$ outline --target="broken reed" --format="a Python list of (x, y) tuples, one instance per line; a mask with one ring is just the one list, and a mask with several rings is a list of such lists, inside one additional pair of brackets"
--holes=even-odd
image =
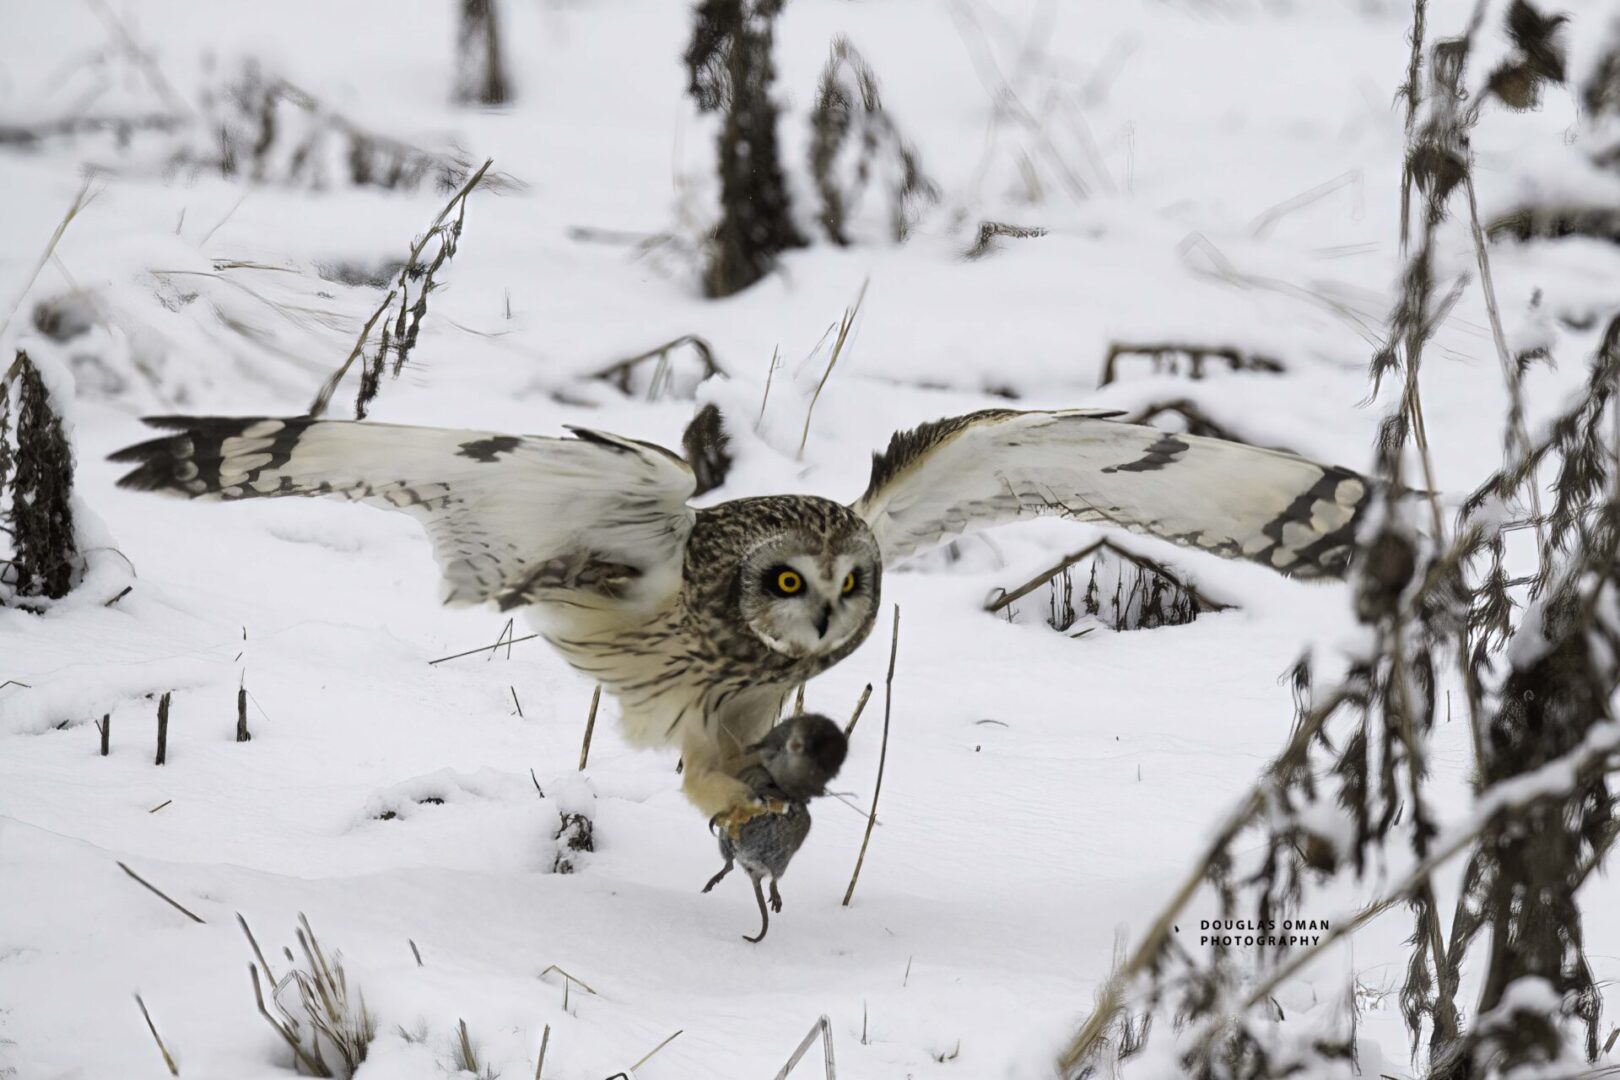
[[(249, 970), (257, 1011), (289, 1047), (302, 1070), (314, 1077), (350, 1077), (365, 1060), (376, 1034), (375, 1018), (367, 1011), (363, 992), (350, 986), (339, 953), (326, 954), (304, 914), (299, 913), (295, 936), (305, 963), (301, 968), (291, 949), (282, 949), (290, 969), (278, 980), (244, 917), (238, 912), (237, 919), (254, 955)], [(290, 987), (296, 992), (296, 1005), (283, 1004), (284, 992)], [(336, 1061), (329, 1063), (323, 1050), (335, 1055)], [(269, 990), (267, 1005), (265, 987)]]
[[(357, 360), (361, 361), (361, 375), (355, 403), (356, 420), (364, 418), (379, 389), (381, 377), (392, 353), (392, 375), (397, 378), (417, 342), (421, 323), (428, 310), (428, 296), (439, 282), (435, 278), (446, 262), (455, 255), (463, 228), (468, 197), (489, 171), (494, 159), (488, 159), (465, 182), (434, 219), (425, 233), (414, 242), (393, 286), (363, 327), (349, 355), (321, 388), (307, 412), (312, 418), (323, 415), (340, 382)], [(372, 331), (380, 322), (381, 328), (375, 350), (368, 355)], [(431, 259), (423, 261), (430, 244), (438, 244)]]
[[(1211, 599), (1163, 564), (1130, 551), (1105, 538), (1067, 556), (1010, 591), (998, 589), (985, 604), (985, 610), (993, 614), (1010, 610), (1014, 603), (1044, 586), (1049, 587), (1049, 626), (1067, 632), (1082, 614), (1100, 618), (1116, 632), (1192, 622), (1201, 613), (1228, 610), (1231, 606)], [(1079, 609), (1074, 606), (1072, 568), (1090, 559), (1089, 578)], [(1106, 556), (1117, 573), (1112, 597), (1104, 595), (1097, 575)], [(1126, 586), (1127, 571), (1135, 575)]]
[(837, 1074), (830, 1020), (826, 1015), (822, 1015), (811, 1027), (809, 1031), (779, 1072), (775, 1076), (774, 1080), (786, 1080), (819, 1038), (822, 1048), (825, 1080), (836, 1080)]
[(594, 731), (594, 727), (602, 691), (599, 683), (594, 689), (583, 735), (581, 749), (577, 771), (584, 771), (587, 765), (589, 752)]
[(204, 924), (205, 920), (183, 906), (132, 869), (126, 864), (120, 861), (116, 863), (125, 874), (195, 923)]
[(815, 407), (823, 390), (827, 384), (838, 361), (862, 306), (871, 278), (867, 278), (863, 282), (854, 304), (845, 310), (839, 322), (837, 335), (826, 367), (813, 393), (807, 408), (802, 433), (795, 460), (802, 461)]
[(239, 688), (237, 694), (237, 719), (235, 737), (235, 741), (239, 743), (250, 741), (252, 737), (248, 727), (247, 716), (247, 694), (244, 683)]
[(134, 997), (151, 1034), (159, 1050), (167, 1069), (171, 1076), (178, 1077), (180, 1073), (178, 1066), (159, 1033), (153, 1020), (141, 995), (137, 993)]
[(592, 373), (589, 378), (610, 383), (626, 396), (632, 394), (632, 380), (637, 369), (649, 361), (655, 361), (655, 366), (644, 395), (647, 402), (656, 401), (670, 386), (672, 365), (671, 356), (677, 350), (689, 347), (699, 360), (703, 379), (725, 374), (715, 358), (714, 350), (707, 340), (696, 334), (686, 334), (665, 342), (648, 350), (614, 362)]
[(166, 760), (170, 702), (171, 696), (170, 692), (164, 692), (160, 697), (157, 713), (157, 730), (156, 751), (154, 764), (159, 766), (166, 765)]

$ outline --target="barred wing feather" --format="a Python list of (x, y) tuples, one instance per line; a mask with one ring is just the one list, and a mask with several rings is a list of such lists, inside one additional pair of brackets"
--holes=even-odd
[(1369, 495), (1369, 482), (1352, 471), (1240, 443), (1173, 433), (1109, 419), (1116, 414), (1092, 410), (1034, 411), (988, 410), (897, 433), (884, 453), (875, 455), (870, 486), (853, 507), (875, 532), (888, 565), (974, 530), (1045, 514), (1125, 528), (1226, 557), (1253, 560), (1292, 577), (1343, 577), (1353, 550), (1355, 526)]
[(146, 422), (170, 433), (115, 453), (111, 460), (136, 463), (119, 486), (191, 498), (220, 500), (297, 495), (338, 497), (412, 514), (426, 529), (444, 574), (444, 602), (459, 606), (494, 600), (504, 610), (573, 589), (631, 603), (654, 600), (677, 588), (685, 544), (694, 517), (686, 502), (695, 487), (692, 473), (681, 458), (656, 445), (580, 429), (567, 439), (363, 422), (283, 418), (159, 417)]

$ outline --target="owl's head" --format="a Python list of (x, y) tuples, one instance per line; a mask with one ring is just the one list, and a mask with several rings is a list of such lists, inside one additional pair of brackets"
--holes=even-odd
[(749, 548), (739, 565), (740, 615), (751, 631), (775, 652), (796, 659), (818, 657), (853, 648), (872, 627), (878, 602), (882, 568), (880, 550), (868, 529), (856, 519), (846, 527), (823, 531), (791, 526)]

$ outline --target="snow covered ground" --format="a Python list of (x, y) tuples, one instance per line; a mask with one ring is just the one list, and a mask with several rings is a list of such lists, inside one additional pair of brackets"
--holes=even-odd
[[(1002, 530), (887, 578), (884, 595), (903, 611), (881, 814), (852, 907), (841, 907), (865, 817), (824, 800), (765, 943), (749, 946), (754, 901), (737, 878), (699, 895), (719, 860), (701, 819), (680, 796), (673, 758), (623, 746), (605, 701), (586, 770), (575, 771), (592, 686), (536, 641), (434, 665), (428, 661), (496, 641), (505, 616), (441, 609), (429, 546), (409, 518), (319, 501), (195, 506), (117, 490), (107, 453), (142, 437), (144, 412), (299, 413), (381, 294), (319, 277), (317, 267), (396, 260), (443, 204), (444, 193), (256, 186), (164, 167), (164, 134), (1, 149), (0, 304), (23, 297), (0, 341), (74, 368), (78, 489), (137, 572), (132, 592), (111, 608), (90, 597), (41, 617), (0, 609), (0, 1077), (161, 1077), (165, 1067), (130, 994), (140, 993), (185, 1078), (289, 1076), (292, 1056), (254, 1008), (243, 914), (277, 966), (302, 911), (379, 1021), (364, 1080), (454, 1074), (458, 1020), (492, 1072), (527, 1077), (548, 1024), (547, 1077), (587, 1080), (620, 1072), (679, 1030), (635, 1075), (644, 1079), (773, 1076), (820, 1014), (830, 1016), (841, 1078), (1043, 1076), (1127, 937), (1160, 905), (1212, 824), (1288, 736), (1293, 704), (1278, 677), (1307, 646), (1330, 659), (1355, 630), (1342, 586), (1306, 586), (1137, 540), (1238, 609), (1161, 630), (1070, 636), (984, 613), (984, 598), (1091, 541), (1095, 530), (1054, 521)], [(506, 0), (502, 12), (516, 105), (484, 114), (450, 107), (453, 4), (137, 2), (112, 7), (180, 98), (249, 55), (370, 129), (494, 162), (515, 183), (471, 198), (465, 232), (409, 368), (382, 388), (374, 419), (543, 434), (572, 422), (675, 446), (694, 409), (692, 368), (661, 401), (623, 394), (587, 374), (685, 333), (705, 337), (727, 375), (695, 390), (741, 422), (732, 478), (706, 501), (782, 490), (853, 499), (891, 430), (989, 405), (1119, 407), (1192, 396), (1210, 417), (1249, 440), (1365, 468), (1377, 419), (1365, 378), (1395, 277), (1406, 10), (1374, 3), (792, 1), (776, 30), (783, 141), (800, 206), (810, 207), (805, 117), (833, 35), (850, 37), (881, 76), (884, 99), (945, 196), (906, 244), (811, 245), (740, 297), (706, 302), (674, 242), (638, 259), (633, 245), (580, 240), (578, 228), (693, 237), (713, 218), (713, 125), (683, 98), (687, 6), (674, 0)], [(146, 69), (126, 56), (100, 5), (0, 0), (0, 124), (163, 106)], [(1471, 289), (1441, 329), (1424, 384), (1441, 485), (1454, 502), (1498, 460), (1503, 393), (1484, 313)], [(1311, 968), (1279, 998), (1295, 1014), (1336, 1008), (1357, 981), (1364, 1072), (1406, 1075), (1406, 1040), (1394, 1002), (1408, 926), (1395, 915)], [(1550, 258), (1535, 244), (1498, 250), (1498, 290), (1514, 342), (1552, 336), (1563, 366), (1530, 375), (1533, 410), (1545, 414), (1578, 378), (1588, 339), (1530, 310), (1530, 295), (1594, 296), (1620, 259), (1598, 244)], [(862, 649), (808, 687), (808, 707), (845, 717), (866, 683), (878, 684), (838, 786), (867, 806), (877, 767), (889, 614)], [(1097, 388), (1110, 342), (1183, 340), (1233, 346), (1283, 360), (1286, 374), (1216, 372), (1200, 383), (1135, 367)], [(1558, 144), (1573, 107), (1555, 92), (1544, 110), (1479, 132), (1481, 200), (1500, 206), (1516, 193), (1526, 148)], [(1620, 889), (1590, 885), (1588, 946), (1609, 995), (1620, 972)], [(59, 346), (35, 330), (36, 303), (86, 294), (109, 325)], [(861, 317), (796, 455), (811, 395), (828, 361), (824, 334), (869, 279)], [(570, 875), (553, 873), (560, 813), (582, 810), (594, 820), (595, 848)], [(1431, 764), (1456, 806), (1469, 764), (1466, 731), (1452, 724)], [(30, 287), (30, 274), (90, 162), (94, 195)], [(1050, 229), (964, 260), (983, 218)], [(173, 691), (167, 765), (154, 766), (156, 694)], [(1038, 124), (995, 118), (991, 91), (1005, 79)], [(1371, 880), (1301, 915), (1331, 919), (1377, 891)], [(201, 918), (200, 926), (125, 876), (120, 860)], [(234, 743), (237, 685), (249, 690), (252, 742)], [(1432, 4), (1430, 25), (1460, 27), (1465, 4)], [(1447, 240), (1452, 271), (1473, 258), (1461, 230)], [(783, 359), (754, 434), (773, 351)], [(111, 715), (110, 757), (98, 756), (101, 716)]]

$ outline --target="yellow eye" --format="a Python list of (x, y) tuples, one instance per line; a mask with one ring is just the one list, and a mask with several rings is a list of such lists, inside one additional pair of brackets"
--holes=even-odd
[(855, 590), (857, 583), (856, 574), (852, 571), (846, 574), (841, 590), (843, 594), (847, 595)]
[(783, 570), (777, 575), (776, 582), (777, 589), (784, 595), (793, 595), (800, 591), (804, 585), (799, 574), (791, 570)]

